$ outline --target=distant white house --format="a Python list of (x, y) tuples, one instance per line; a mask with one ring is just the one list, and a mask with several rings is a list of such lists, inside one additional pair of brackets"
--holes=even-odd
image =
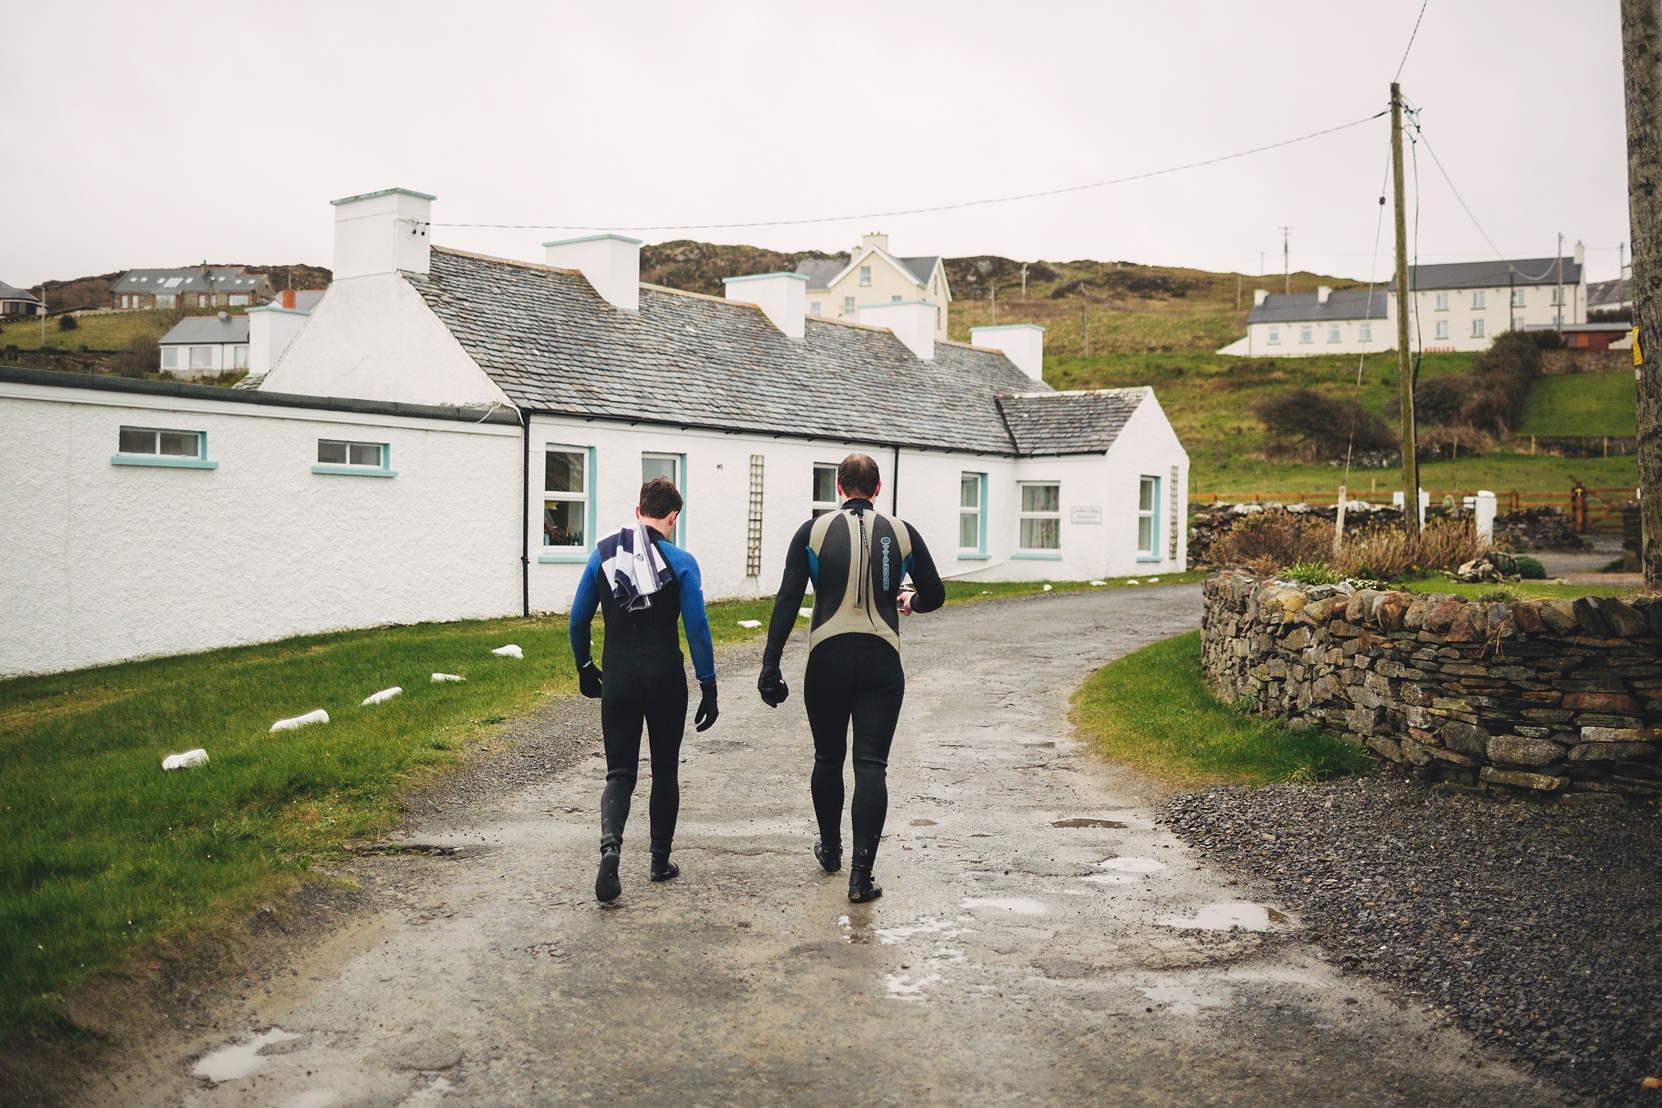
[(807, 260), (798, 264), (796, 272), (807, 279), (806, 310), (811, 317), (857, 321), (861, 308), (877, 304), (922, 301), (934, 308), (936, 337), (943, 339), (947, 336), (951, 295), (942, 258), (938, 256), (902, 257), (889, 253), (888, 235), (875, 233), (862, 236), (862, 241), (849, 255), (831, 259)]
[[(345, 627), (566, 611), (596, 538), (629, 520), (643, 478), (667, 474), (687, 497), (676, 538), (699, 557), (708, 597), (765, 597), (776, 588), (791, 534), (810, 514), (835, 507), (834, 467), (851, 450), (872, 454), (883, 469), (878, 506), (918, 526), (944, 576), (980, 580), (1083, 579), (1176, 572), (1185, 566), (1188, 459), (1150, 388), (1055, 392), (1042, 382), (1042, 330), (1029, 326), (976, 329), (973, 345), (936, 340), (932, 305), (902, 301), (869, 306), (858, 323), (817, 320), (802, 311), (806, 281), (796, 273), (729, 284), (725, 299), (640, 284), (638, 241), (608, 235), (548, 243), (541, 263), (492, 258), (429, 245), (431, 196), (395, 189), (336, 201), (335, 282), (253, 390), (0, 368), (0, 441), (16, 444), (28, 464), (0, 487), (0, 512), (22, 524), (0, 530), (0, 675), (46, 671)], [(184, 545), (198, 563), (236, 567), (234, 574), (157, 574), (157, 555)]]
[(1631, 284), (1631, 279), (1625, 276), (1614, 280), (1589, 283), (1587, 287), (1587, 309), (1590, 316), (1597, 313), (1622, 312), (1631, 312), (1633, 306)]
[(223, 311), (214, 316), (188, 317), (180, 321), (159, 340), (161, 372), (188, 379), (214, 376), (249, 368), (249, 318), (243, 314), (231, 314)]
[[(1481, 351), (1506, 330), (1527, 330), (1586, 323), (1588, 294), (1579, 245), (1573, 257), (1467, 262), (1409, 267), (1410, 347), (1427, 351)], [(1400, 302), (1393, 278), (1389, 285), (1333, 291), (1325, 287), (1312, 294), (1273, 295), (1258, 289), (1249, 319), (1247, 336), (1217, 351), (1220, 355), (1298, 356), (1395, 350), (1397, 343), (1397, 314)]]
[(30, 317), (46, 314), (46, 306), (36, 294), (26, 289), (20, 289), (0, 281), (0, 318)]

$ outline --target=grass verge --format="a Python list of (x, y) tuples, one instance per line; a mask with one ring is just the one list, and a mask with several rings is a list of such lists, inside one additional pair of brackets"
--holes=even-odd
[(1181, 789), (1233, 782), (1257, 787), (1283, 781), (1315, 781), (1362, 770), (1369, 763), (1360, 746), (1319, 730), (1293, 731), (1275, 721), (1248, 715), (1218, 701), (1204, 685), (1200, 663), (1200, 633), (1196, 630), (1146, 647), (1100, 669), (1074, 694), (1073, 719), (1101, 754)]

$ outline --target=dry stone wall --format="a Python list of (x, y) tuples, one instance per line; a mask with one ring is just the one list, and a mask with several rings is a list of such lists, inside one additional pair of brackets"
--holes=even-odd
[(1293, 727), (1312, 726), (1350, 734), (1389, 761), (1414, 766), (1422, 777), (1506, 791), (1662, 795), (1662, 598), (1479, 602), (1459, 597), (1293, 584), (1227, 571), (1210, 575), (1204, 587), (1203, 666), (1210, 688), (1227, 701), (1247, 700), (1259, 712), (1284, 717)]

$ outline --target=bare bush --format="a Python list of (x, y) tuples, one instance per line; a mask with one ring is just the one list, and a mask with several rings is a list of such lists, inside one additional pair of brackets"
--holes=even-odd
[(1330, 398), (1309, 389), (1297, 389), (1261, 400), (1253, 411), (1265, 425), (1271, 440), (1268, 453), (1314, 461), (1336, 461), (1345, 458), (1348, 449), (1365, 452), (1389, 447), (1393, 440), (1391, 433), (1378, 414), (1364, 410), (1355, 400)]
[(1481, 553), (1483, 548), (1477, 539), (1473, 522), (1469, 519), (1432, 519), (1413, 540), (1401, 529), (1379, 529), (1347, 538), (1334, 566), (1348, 577), (1397, 580), (1425, 571), (1452, 570)]
[(1244, 517), (1212, 545), (1207, 557), (1213, 565), (1240, 567), (1258, 574), (1269, 574), (1296, 564), (1325, 561), (1330, 554), (1332, 529), (1327, 521), (1273, 507)]
[(1260, 575), (1280, 574), (1296, 566), (1327, 565), (1344, 577), (1397, 581), (1426, 571), (1452, 570), (1482, 553), (1471, 519), (1432, 519), (1413, 541), (1399, 526), (1379, 526), (1348, 530), (1338, 556), (1332, 550), (1333, 525), (1327, 520), (1275, 508), (1244, 517), (1210, 546), (1207, 562), (1218, 567), (1238, 567)]

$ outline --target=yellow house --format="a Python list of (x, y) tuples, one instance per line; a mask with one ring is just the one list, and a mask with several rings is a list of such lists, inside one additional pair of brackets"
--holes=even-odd
[(809, 316), (858, 322), (859, 308), (879, 304), (923, 301), (935, 307), (935, 337), (946, 338), (951, 295), (941, 257), (898, 257), (889, 252), (888, 235), (875, 233), (862, 236), (861, 243), (845, 258), (803, 261), (795, 272), (808, 278), (806, 301)]

